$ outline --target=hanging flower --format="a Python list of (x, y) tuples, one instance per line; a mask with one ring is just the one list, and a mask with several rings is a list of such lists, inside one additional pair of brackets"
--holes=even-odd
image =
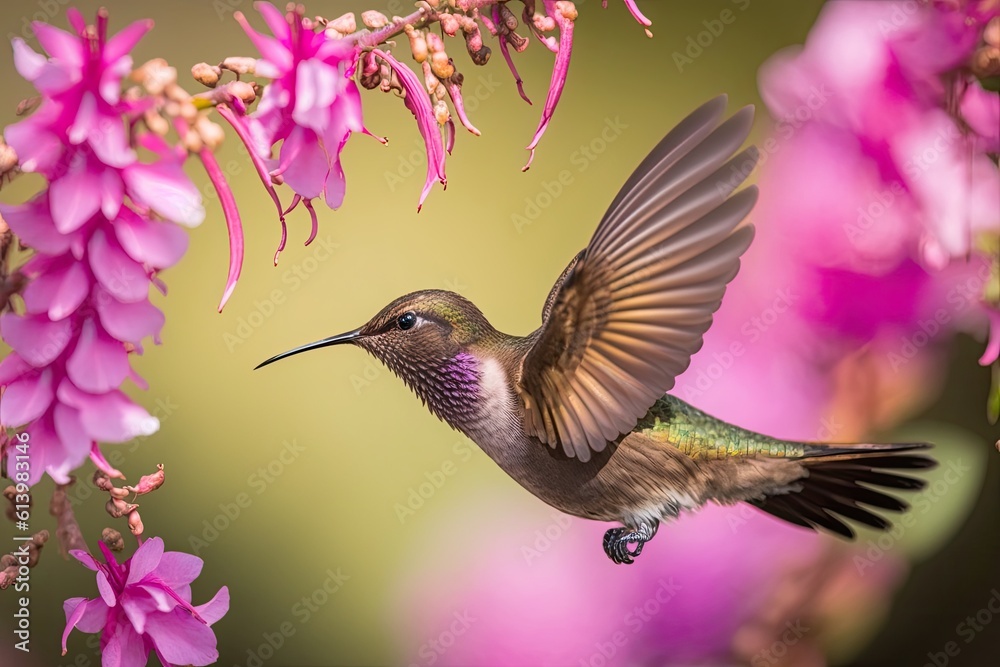
[[(271, 184), (287, 184), (295, 194), (288, 210), (279, 210), (282, 226), (282, 236), (275, 257), (275, 262), (286, 241), (284, 215), (301, 201), (309, 211), (313, 225), (306, 246), (316, 237), (318, 222), (310, 201), (321, 196), (331, 209), (339, 208), (344, 200), (346, 181), (339, 157), (351, 134), (357, 132), (372, 135), (363, 125), (360, 95), (353, 77), (359, 49), (354, 43), (330, 36), (319, 24), (305, 17), (301, 8), (283, 14), (269, 2), (256, 2), (255, 6), (264, 18), (274, 37), (261, 34), (251, 27), (240, 11), (234, 15), (262, 56), (254, 64), (254, 74), (270, 79), (257, 109), (249, 115), (231, 114), (226, 119), (243, 126), (240, 136), (247, 144), (247, 149), (264, 161)], [(281, 145), (276, 157), (272, 157), (274, 148), (280, 141)]]
[(0, 334), (14, 351), (0, 363), (0, 427), (24, 427), (31, 437), (31, 484), (47, 473), (59, 483), (68, 483), (69, 475), (89, 455), (97, 466), (115, 477), (121, 475), (106, 462), (96, 442), (122, 442), (157, 431), (158, 421), (119, 389), (127, 378), (144, 388), (144, 382), (129, 366), (128, 354), (142, 352), (142, 342), (150, 336), (156, 343), (165, 318), (148, 300), (150, 284), (162, 289), (157, 272), (176, 263), (186, 250), (188, 237), (180, 226), (196, 226), (204, 217), (199, 193), (182, 171), (183, 150), (175, 150), (153, 134), (140, 134), (135, 141), (158, 156), (153, 162), (140, 162), (126, 132), (126, 123), (142, 111), (138, 103), (120, 98), (122, 78), (131, 71), (130, 50), (152, 25), (150, 21), (137, 21), (109, 39), (106, 12), (99, 12), (94, 26), (87, 26), (79, 12), (71, 8), (67, 14), (75, 35), (38, 22), (32, 25), (48, 57), (38, 54), (16, 37), (13, 42), (16, 69), (39, 90), (41, 103), (34, 115), (5, 129), (5, 140), (17, 153), (21, 170), (41, 173), (49, 186), (25, 205), (0, 205), (0, 214), (21, 242), (36, 252), (20, 271), (29, 280), (23, 291), (24, 312), (0, 315)]

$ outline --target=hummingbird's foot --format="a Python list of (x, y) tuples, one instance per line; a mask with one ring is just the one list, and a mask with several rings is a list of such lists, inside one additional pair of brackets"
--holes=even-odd
[[(609, 558), (616, 564), (633, 564), (633, 559), (641, 554), (644, 544), (652, 539), (655, 535), (659, 524), (656, 520), (649, 523), (643, 522), (637, 528), (621, 527), (608, 530), (605, 534), (603, 542), (604, 549)], [(629, 543), (636, 543), (635, 549), (629, 550)]]

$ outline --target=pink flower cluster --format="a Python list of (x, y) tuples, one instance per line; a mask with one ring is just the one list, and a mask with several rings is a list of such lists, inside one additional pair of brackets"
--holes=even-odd
[[(511, 43), (518, 52), (526, 47), (529, 40), (513, 33), (519, 22), (503, 2), (469, 2), (437, 9), (425, 6), (409, 17), (391, 22), (376, 11), (362, 15), (372, 32), (357, 31), (353, 13), (332, 21), (307, 18), (301, 5), (282, 12), (269, 2), (255, 3), (272, 35), (264, 35), (253, 29), (240, 11), (234, 15), (261, 55), (252, 68), (254, 74), (271, 80), (264, 90), (259, 107), (249, 115), (238, 99), (217, 108), (246, 145), (259, 176), (278, 209), (282, 230), (275, 263), (288, 238), (284, 216), (302, 201), (313, 222), (307, 245), (317, 234), (317, 217), (311, 201), (322, 196), (330, 208), (339, 208), (345, 196), (345, 179), (339, 156), (352, 132), (373, 135), (364, 127), (359, 89), (353, 78), (357, 68), (361, 68), (360, 80), (365, 87), (399, 91), (407, 109), (414, 115), (427, 153), (427, 174), (417, 207), (419, 211), (435, 182), (446, 186), (445, 159), (455, 142), (455, 123), (444, 100), (449, 98), (461, 123), (473, 134), (480, 134), (466, 116), (461, 91), (462, 76), (444, 49), (443, 38), (427, 29), (414, 29), (417, 24), (440, 22), (444, 35), (463, 33), (467, 47), (476, 64), (485, 64), (491, 51), (484, 45), (477, 21), (496, 37), (523, 97), (527, 100), (508, 50)], [(572, 1), (540, 0), (547, 14), (535, 13), (533, 2), (525, 3), (524, 23), (556, 57), (541, 118), (527, 150), (531, 151), (527, 169), (555, 111), (568, 75), (577, 9)], [(380, 44), (405, 31), (423, 76), (418, 76)], [(238, 274), (243, 235), (238, 222), (230, 225), (233, 250), (227, 297)], [(286, 183), (295, 194), (290, 205), (284, 208), (274, 186)], [(629, 11), (644, 26), (651, 25), (632, 0), (624, 0)], [(543, 34), (558, 28), (560, 39)], [(236, 220), (236, 211), (227, 211), (228, 218)]]
[[(22, 170), (42, 174), (49, 186), (26, 204), (0, 206), (0, 212), (12, 230), (35, 253), (21, 270), (30, 280), (23, 292), (24, 314), (5, 313), (0, 319), (0, 335), (14, 350), (0, 365), (0, 385), (4, 390), (0, 416), (0, 427), (25, 427), (31, 438), (31, 484), (46, 472), (60, 484), (89, 454), (97, 466), (113, 476), (121, 476), (105, 461), (96, 442), (122, 442), (157, 431), (158, 421), (119, 389), (127, 377), (143, 388), (145, 382), (129, 367), (129, 352), (141, 353), (143, 340), (151, 336), (156, 343), (165, 317), (148, 299), (150, 284), (163, 288), (155, 273), (176, 263), (187, 249), (187, 233), (177, 225), (196, 226), (205, 217), (199, 193), (181, 170), (186, 151), (173, 149), (152, 133), (130, 134), (125, 125), (143, 112), (142, 102), (121, 99), (122, 80), (132, 70), (131, 49), (152, 26), (150, 21), (135, 22), (114, 36), (107, 36), (107, 14), (99, 11), (95, 25), (88, 26), (79, 12), (72, 8), (67, 13), (73, 34), (36, 21), (32, 27), (47, 57), (37, 53), (16, 37), (13, 43), (16, 69), (40, 92), (40, 106), (29, 118), (6, 128), (4, 138), (17, 153)], [(153, 162), (140, 162), (132, 141), (159, 155)]]
[(203, 561), (195, 556), (179, 552), (165, 552), (162, 539), (155, 537), (145, 541), (128, 560), (120, 564), (104, 542), (99, 543), (104, 559), (104, 564), (85, 551), (75, 550), (70, 553), (87, 568), (97, 573), (97, 584), (100, 596), (94, 599), (72, 598), (65, 601), (64, 608), (67, 621), (63, 636), (63, 656), (67, 652), (66, 642), (73, 628), (89, 633), (100, 633), (101, 664), (119, 667), (141, 667), (147, 664), (150, 652), (155, 652), (162, 665), (208, 665), (218, 661), (217, 640), (210, 627), (227, 613), (230, 601), (228, 587), (222, 587), (209, 602), (196, 607), (191, 605), (191, 584), (201, 572)]
[[(969, 70), (973, 55), (990, 35), (1000, 32), (1000, 7), (993, 1), (964, 0), (953, 2), (839, 2), (826, 5), (803, 47), (791, 48), (772, 57), (760, 71), (760, 93), (778, 121), (778, 133), (765, 152), (763, 196), (755, 214), (771, 228), (771, 237), (784, 239), (786, 257), (794, 257), (802, 272), (794, 280), (806, 292), (818, 295), (803, 311), (825, 329), (865, 343), (883, 326), (908, 327), (942, 307), (949, 322), (957, 324), (968, 314), (945, 301), (944, 283), (964, 271), (983, 289), (988, 282), (990, 258), (980, 242), (1000, 237), (1000, 172), (988, 154), (1000, 151), (1000, 96), (983, 88)], [(993, 305), (991, 315), (994, 325), (982, 364), (992, 363), (1000, 353), (1000, 314)]]

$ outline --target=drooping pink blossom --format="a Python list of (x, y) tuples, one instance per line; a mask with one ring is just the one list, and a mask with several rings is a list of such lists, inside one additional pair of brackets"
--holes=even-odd
[[(22, 205), (0, 205), (0, 211), (13, 232), (36, 253), (20, 270), (29, 281), (24, 290), (24, 312), (0, 315), (0, 334), (14, 351), (0, 365), (0, 427), (23, 427), (32, 436), (30, 484), (46, 473), (62, 484), (88, 455), (100, 469), (118, 477), (99, 450), (97, 442), (122, 442), (157, 431), (158, 421), (119, 390), (126, 378), (145, 389), (145, 383), (130, 367), (128, 354), (141, 352), (146, 337), (157, 341), (164, 321), (162, 313), (148, 301), (149, 285), (161, 286), (155, 274), (179, 261), (189, 241), (181, 226), (197, 226), (204, 218), (200, 195), (181, 168), (184, 152), (147, 133), (139, 133), (134, 146), (124, 128), (140, 110), (120, 97), (121, 80), (131, 69), (130, 50), (152, 25), (148, 20), (134, 23), (116, 35), (107, 37), (107, 13), (99, 12), (94, 26), (87, 26), (79, 12), (72, 8), (67, 14), (75, 35), (41, 23), (32, 24), (48, 57), (35, 53), (22, 40), (14, 39), (15, 63), (20, 73), (37, 86), (42, 101), (34, 115), (5, 129), (5, 139), (18, 153), (21, 170), (38, 172), (49, 182), (46, 189)], [(134, 147), (139, 144), (157, 157), (151, 162), (140, 161)]]
[(407, 67), (403, 65), (390, 54), (379, 49), (373, 49), (372, 53), (385, 60), (396, 74), (404, 90), (404, 103), (414, 116), (420, 133), (424, 141), (428, 165), (426, 178), (418, 204), (419, 211), (436, 180), (446, 187), (447, 183), (445, 172), (445, 152), (438, 123), (432, 106), (423, 85), (417, 76)]
[(211, 626), (227, 613), (230, 601), (228, 588), (224, 586), (206, 603), (196, 606), (191, 605), (191, 584), (201, 572), (203, 561), (198, 557), (180, 552), (165, 552), (162, 538), (155, 537), (145, 540), (132, 556), (121, 564), (104, 543), (99, 543), (104, 563), (81, 549), (70, 553), (87, 568), (97, 573), (98, 597), (90, 599), (79, 597), (65, 600), (66, 625), (62, 640), (62, 653), (66, 655), (68, 638), (74, 627), (86, 633), (101, 633), (100, 645), (104, 667), (141, 667), (147, 663), (149, 654), (155, 652), (162, 665), (210, 665), (218, 659), (217, 640)]
[(543, 0), (546, 11), (559, 27), (560, 35), (548, 92), (543, 109), (541, 118), (534, 135), (527, 148), (530, 152), (528, 162), (523, 166), (522, 171), (529, 169), (533, 161), (535, 149), (543, 136), (554, 113), (565, 84), (572, 53), (573, 37), (573, 31), (578, 12), (572, 2), (564, 2), (553, 0)]
[[(344, 199), (346, 183), (339, 156), (351, 134), (357, 132), (371, 135), (362, 121), (360, 94), (353, 77), (359, 49), (354, 43), (332, 37), (299, 9), (283, 13), (268, 2), (257, 2), (254, 6), (260, 12), (273, 36), (258, 33), (239, 11), (234, 15), (261, 55), (255, 66), (256, 75), (271, 79), (256, 110), (247, 116), (238, 113), (227, 119), (245, 126), (239, 137), (247, 143), (247, 149), (265, 161), (270, 181), (288, 185), (295, 194), (292, 206), (279, 212), (284, 227), (283, 215), (300, 201), (308, 202), (320, 196), (331, 209), (339, 208)], [(315, 237), (317, 220), (313, 214), (310, 240)], [(285, 238), (283, 231), (278, 253), (284, 248)], [(281, 142), (277, 156), (273, 156), (273, 148)]]

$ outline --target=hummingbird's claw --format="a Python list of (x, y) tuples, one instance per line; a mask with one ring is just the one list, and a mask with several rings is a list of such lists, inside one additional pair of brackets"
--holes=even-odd
[[(605, 552), (612, 561), (617, 564), (630, 564), (634, 562), (634, 558), (640, 555), (645, 544), (655, 536), (659, 523), (654, 521), (650, 523), (642, 523), (635, 529), (624, 527), (611, 529), (606, 532), (603, 541), (603, 545)], [(629, 543), (636, 543), (636, 548), (629, 550)]]

